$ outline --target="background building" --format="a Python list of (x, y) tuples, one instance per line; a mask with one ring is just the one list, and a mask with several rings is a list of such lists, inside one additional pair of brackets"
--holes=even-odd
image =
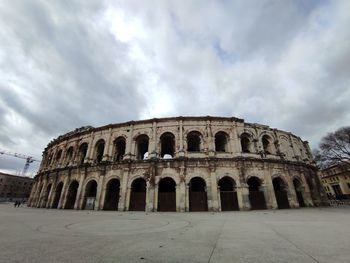
[(110, 125), (96, 128), (84, 127), (61, 136), (49, 143), (43, 154), (43, 158), (29, 202), (30, 206), (71, 209), (100, 209), (126, 211), (130, 210), (147, 211), (213, 211), (286, 208), (306, 206), (319, 206), (327, 203), (327, 199), (323, 189), (307, 142), (288, 132), (270, 128), (265, 125), (246, 123), (241, 118), (208, 117), (182, 117), (144, 120)]
[(350, 199), (350, 164), (345, 165), (339, 164), (338, 165), (334, 165), (326, 169), (322, 170), (321, 175), (321, 179), (328, 198), (345, 199)]
[(0, 201), (16, 201), (20, 200), (20, 201), (28, 199), (31, 191), (31, 189), (34, 183), (34, 179), (29, 177), (19, 176), (3, 173), (0, 172)]

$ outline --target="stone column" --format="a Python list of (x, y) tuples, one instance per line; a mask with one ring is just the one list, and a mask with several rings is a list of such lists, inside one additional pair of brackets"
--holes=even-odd
[(65, 205), (68, 192), (69, 184), (70, 180), (70, 176), (66, 176), (64, 180), (63, 188), (61, 194), (57, 209), (64, 209), (64, 207)]
[(179, 120), (179, 132), (178, 130), (179, 136), (178, 135), (179, 139), (179, 144), (178, 157), (184, 157), (185, 155), (183, 139), (183, 121), (181, 120)]
[(312, 198), (311, 191), (305, 177), (305, 174), (303, 173), (301, 173), (301, 177), (303, 189), (302, 194), (304, 200), (305, 206), (309, 207), (313, 207), (314, 205), (313, 199)]
[(207, 140), (207, 144), (206, 146), (207, 150), (207, 154), (212, 157), (215, 156), (215, 140), (214, 140), (211, 128), (211, 124), (209, 120), (207, 120), (206, 124)]
[(249, 188), (247, 184), (244, 184), (242, 182), (240, 187), (237, 187), (237, 197), (238, 201), (239, 209), (244, 211), (252, 209), (251, 208), (249, 197)]
[(43, 186), (41, 190), (41, 192), (39, 196), (39, 201), (38, 199), (37, 207), (40, 208), (43, 206), (43, 198), (46, 192), (47, 183), (47, 179), (46, 177), (43, 181)]
[(188, 212), (189, 210), (189, 185), (186, 184), (185, 187), (186, 187), (185, 192), (185, 211)]
[(28, 206), (31, 207), (34, 199), (34, 195), (35, 196), (38, 184), (38, 181), (35, 181), (32, 187), (29, 199), (28, 200)]
[(157, 158), (157, 140), (158, 142), (157, 133), (157, 123), (154, 119), (153, 123), (152, 132), (152, 137), (150, 138), (149, 145), (149, 150), (148, 148), (149, 155), (149, 159)]
[(290, 173), (288, 171), (288, 176), (286, 177), (287, 181), (287, 187), (288, 201), (291, 208), (298, 208), (299, 206), (299, 202), (298, 202), (294, 186)]
[(104, 152), (103, 156), (102, 161), (112, 161), (112, 155), (110, 153), (110, 149), (114, 147), (111, 147), (112, 133), (112, 128), (109, 128), (109, 135), (107, 141), (105, 145)]
[(220, 187), (221, 186), (217, 185), (217, 193), (218, 207), (218, 211), (222, 211), (221, 202)]
[(82, 172), (80, 175), (79, 182), (78, 191), (77, 189), (77, 194), (74, 206), (74, 209), (83, 209), (83, 206), (85, 195), (81, 196), (83, 195), (81, 194), (85, 192), (84, 186), (85, 182), (85, 172)]
[(185, 210), (185, 203), (183, 199), (183, 198), (180, 197), (185, 195), (184, 187), (182, 185), (184, 184), (180, 182), (180, 183), (176, 185), (175, 191), (176, 195), (176, 212), (184, 212)]
[(126, 150), (124, 158), (124, 160), (128, 160), (133, 159), (133, 133), (134, 125), (132, 122), (130, 125), (129, 133), (126, 139)]
[(94, 132), (92, 131), (90, 135), (90, 140), (88, 146), (88, 151), (84, 160), (84, 163), (91, 163), (93, 160), (93, 154), (94, 150), (93, 152), (94, 147), (93, 143), (94, 139)]
[[(210, 173), (210, 188), (208, 188), (211, 196), (210, 201), (208, 205), (209, 211), (215, 211), (215, 212), (219, 211), (219, 206), (218, 189), (217, 180), (215, 170), (216, 169), (212, 167)], [(209, 200), (209, 195), (208, 197), (208, 202)], [(210, 203), (210, 207), (209, 205)]]
[(102, 175), (102, 172), (99, 176), (98, 184), (97, 189), (95, 204), (94, 210), (102, 210), (103, 208), (103, 203), (101, 201), (102, 190), (104, 185), (105, 178), (105, 174), (103, 173)]
[(153, 212), (154, 210), (154, 197), (155, 191), (154, 186), (153, 186), (148, 182), (147, 181), (146, 188), (146, 206), (145, 211), (148, 212)]
[(128, 195), (128, 181), (130, 174), (130, 169), (124, 167), (122, 177), (120, 183), (120, 197), (118, 205), (118, 210), (121, 211), (128, 211), (129, 203), (127, 195)]
[(57, 182), (57, 174), (53, 180), (51, 187), (50, 192), (48, 196), (47, 205), (46, 203), (46, 208), (51, 208), (52, 204), (51, 205), (52, 201), (54, 195)]
[(158, 198), (159, 188), (159, 184), (156, 184), (154, 187), (154, 211), (158, 211)]

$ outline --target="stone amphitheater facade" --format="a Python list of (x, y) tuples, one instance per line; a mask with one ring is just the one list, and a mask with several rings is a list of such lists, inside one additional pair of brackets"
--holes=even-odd
[(205, 116), (207, 117), (182, 117), (153, 119), (106, 125), (99, 128), (83, 127), (61, 136), (49, 143), (43, 153), (43, 157), (28, 204), (28, 206), (64, 209), (83, 209), (133, 211), (216, 211), (291, 208), (306, 206), (319, 206), (325, 204), (326, 200), (309, 147), (307, 142), (290, 133), (259, 124), (245, 123), (243, 119)]

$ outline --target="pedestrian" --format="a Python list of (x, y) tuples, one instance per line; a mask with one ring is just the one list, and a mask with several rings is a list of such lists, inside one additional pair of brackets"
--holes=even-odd
[(18, 201), (18, 207), (20, 207), (21, 203), (21, 201)]
[(17, 204), (17, 200), (16, 202), (15, 200), (14, 207), (16, 207), (18, 203)]

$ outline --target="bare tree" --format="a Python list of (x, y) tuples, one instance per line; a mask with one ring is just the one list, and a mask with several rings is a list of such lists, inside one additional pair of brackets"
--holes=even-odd
[(318, 149), (314, 152), (315, 160), (321, 168), (325, 168), (337, 164), (341, 164), (350, 165), (350, 127), (342, 127), (336, 131), (328, 134), (324, 137), (322, 139)]

